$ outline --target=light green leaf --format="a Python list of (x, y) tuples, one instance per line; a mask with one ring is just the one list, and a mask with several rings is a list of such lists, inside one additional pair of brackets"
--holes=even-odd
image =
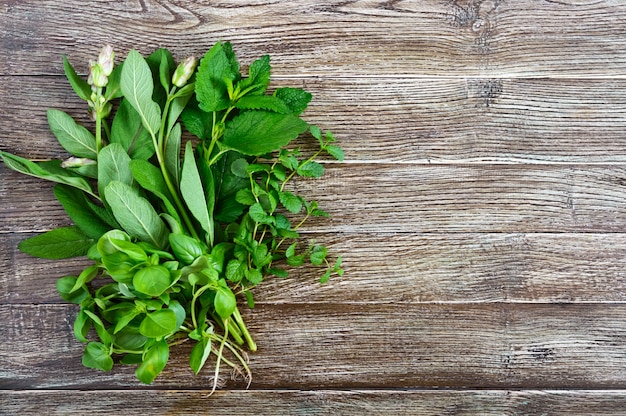
[(83, 366), (109, 372), (113, 366), (113, 360), (110, 354), (110, 348), (99, 342), (91, 342), (86, 345), (82, 359)]
[(343, 161), (345, 155), (343, 150), (341, 147), (334, 145), (327, 145), (325, 148), (326, 152), (337, 160), (339, 161)]
[(159, 264), (140, 268), (135, 274), (132, 281), (136, 290), (144, 294), (155, 297), (160, 296), (171, 284), (171, 278), (169, 270)]
[(297, 213), (301, 211), (303, 205), (302, 201), (299, 197), (288, 191), (279, 192), (279, 199), (281, 203), (289, 212), (293, 213)]
[(211, 339), (207, 337), (203, 337), (193, 348), (190, 355), (190, 367), (195, 373), (197, 375), (203, 367), (207, 360), (211, 352), (212, 344)]
[(307, 130), (308, 125), (296, 116), (288, 114), (280, 114), (263, 111), (247, 111), (231, 120), (226, 126), (223, 140), (223, 144), (227, 147), (238, 151), (246, 155), (257, 156), (272, 152), (286, 145), (300, 134)]
[(104, 191), (107, 185), (114, 181), (121, 182), (129, 186), (133, 186), (133, 176), (130, 167), (131, 159), (123, 148), (119, 143), (111, 143), (100, 151), (98, 163), (98, 189), (101, 196), (104, 195)]
[(284, 88), (279, 88), (275, 91), (274, 96), (282, 100), (287, 106), (291, 110), (292, 114), (297, 115), (301, 114), (307, 107), (313, 96), (308, 92), (301, 89), (287, 87)]
[(249, 213), (251, 219), (258, 223), (270, 225), (274, 223), (274, 219), (271, 215), (267, 214), (260, 203), (256, 203), (250, 206)]
[(123, 66), (120, 83), (122, 92), (124, 96), (130, 103), (140, 116), (143, 125), (151, 135), (155, 136), (160, 127), (161, 115), (160, 107), (152, 100), (152, 96), (154, 88), (152, 74), (147, 63), (140, 53), (135, 50), (131, 50), (128, 54)]
[(105, 197), (111, 208), (117, 221), (128, 234), (141, 240), (150, 243), (159, 248), (163, 248), (167, 242), (167, 231), (166, 226), (153, 207), (146, 199), (140, 196), (129, 186), (124, 183), (117, 181), (112, 181), (105, 189)]
[(62, 147), (74, 156), (93, 159), (97, 159), (97, 154), (95, 136), (84, 127), (78, 124), (67, 113), (54, 109), (47, 110), (47, 116), (50, 129), (55, 136)]
[(165, 153), (164, 155), (166, 168), (175, 186), (178, 186), (180, 179), (180, 162), (181, 144), (182, 130), (180, 124), (178, 123), (173, 127), (165, 144)]
[(225, 320), (229, 318), (235, 310), (237, 306), (235, 296), (230, 289), (222, 279), (220, 285), (217, 289), (215, 293), (214, 304), (215, 310), (220, 317)]
[(19, 243), (18, 248), (23, 252), (32, 256), (49, 259), (61, 259), (85, 255), (95, 240), (87, 236), (76, 226), (70, 226), (68, 227), (61, 227), (27, 239)]
[(142, 188), (152, 193), (159, 198), (160, 198), (168, 214), (172, 216), (176, 221), (180, 223), (180, 218), (178, 212), (171, 201), (173, 199), (160, 170), (150, 162), (143, 160), (134, 160), (130, 162), (130, 167), (133, 177)]
[(159, 338), (164, 337), (172, 333), (177, 329), (176, 325), (177, 319), (175, 312), (169, 309), (162, 309), (146, 314), (140, 325), (139, 330), (141, 334), (149, 338)]
[(191, 142), (187, 142), (185, 152), (181, 174), (180, 189), (183, 198), (192, 215), (198, 220), (203, 230), (209, 233), (213, 233), (213, 226), (207, 205), (207, 201), (201, 178), (196, 163)]
[(318, 178), (324, 175), (324, 167), (320, 163), (313, 161), (309, 161), (304, 163), (297, 168), (297, 173), (302, 176), (307, 177), (311, 177)]
[(272, 96), (264, 95), (252, 95), (248, 96), (245, 96), (238, 100), (234, 107), (245, 110), (269, 110), (277, 113), (286, 114), (291, 113), (291, 111), (281, 99)]
[(251, 63), (249, 70), (249, 74), (248, 78), (242, 80), (239, 85), (241, 90), (244, 91), (250, 87), (253, 87), (246, 94), (260, 95), (264, 93), (269, 85), (271, 70), (270, 59), (270, 55), (265, 55)]
[(169, 356), (169, 347), (165, 339), (157, 342), (145, 353), (143, 361), (136, 369), (136, 376), (142, 383), (149, 384), (159, 375), (166, 366)]

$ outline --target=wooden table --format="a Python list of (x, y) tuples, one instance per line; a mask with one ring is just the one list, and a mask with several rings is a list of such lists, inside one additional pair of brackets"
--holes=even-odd
[(158, 47), (169, 47), (178, 59), (202, 53), (217, 40), (230, 40), (243, 63), (271, 53), (274, 85), (303, 86), (315, 94), (305, 119), (333, 131), (346, 152), (345, 163), (329, 163), (324, 179), (297, 182), (299, 189), (318, 199), (333, 219), (312, 223), (303, 235), (327, 244), (345, 260), (346, 275), (319, 286), (312, 270), (302, 269), (287, 280), (270, 280), (256, 291), (257, 307), (244, 313), (260, 347), (249, 361), (255, 375), (250, 389), (224, 375), (224, 388), (208, 399), (209, 375), (194, 376), (186, 364), (187, 349), (174, 355), (164, 373), (148, 388), (135, 381), (132, 367), (118, 367), (106, 374), (81, 367), (82, 345), (72, 337), (72, 324), (76, 309), (57, 298), (55, 279), (82, 270), (87, 260), (47, 261), (27, 257), (15, 248), (21, 239), (70, 222), (52, 195), (50, 184), (0, 169), (0, 413), (10, 415), (42, 414), (383, 415), (444, 414), (448, 415), (626, 414), (626, 11), (626, 2), (601, 0), (245, 1), (130, 0), (120, 1), (0, 0), (0, 149), (34, 159), (60, 158), (66, 155), (46, 127), (45, 108), (59, 108), (84, 121), (87, 117), (63, 76), (62, 53), (83, 72), (102, 44), (111, 43), (121, 59), (133, 47), (146, 54)]

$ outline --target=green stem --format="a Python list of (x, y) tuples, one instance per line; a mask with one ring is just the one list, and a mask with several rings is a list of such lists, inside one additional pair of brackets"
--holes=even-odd
[[(312, 156), (299, 165), (299, 168), (301, 168), (312, 161), (320, 155), (322, 151), (322, 149), (320, 149)], [(281, 186), (280, 191), (283, 192), (285, 185), (297, 174), (297, 170), (293, 170), (290, 174), (283, 182)]]
[(257, 351), (257, 346), (251, 335), (248, 330), (238, 309), (239, 308), (235, 308), (235, 310), (232, 315), (240, 329), (244, 337), (247, 342), (249, 350), (253, 352)]
[(96, 136), (95, 134), (96, 144), (96, 152), (98, 155), (102, 147), (102, 120), (100, 116), (96, 113), (96, 119), (95, 121), (96, 125), (95, 130)]

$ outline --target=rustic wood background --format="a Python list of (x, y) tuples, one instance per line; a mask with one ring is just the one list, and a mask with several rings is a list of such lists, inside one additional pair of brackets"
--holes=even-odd
[(230, 40), (243, 63), (271, 53), (275, 85), (304, 86), (315, 95), (305, 118), (333, 131), (346, 151), (345, 163), (328, 163), (327, 175), (319, 181), (299, 181), (297, 187), (318, 199), (334, 218), (310, 224), (306, 233), (345, 257), (346, 275), (320, 287), (313, 272), (305, 268), (286, 281), (269, 281), (256, 291), (257, 308), (244, 314), (261, 348), (250, 360), (255, 375), (250, 389), (224, 375), (224, 388), (208, 399), (209, 375), (193, 377), (184, 352), (175, 354), (162, 376), (149, 389), (135, 381), (132, 368), (117, 367), (108, 374), (81, 367), (82, 345), (72, 337), (73, 308), (55, 295), (56, 278), (80, 271), (86, 260), (46, 261), (29, 258), (15, 248), (20, 239), (69, 223), (48, 183), (16, 174), (0, 165), (0, 413), (10, 415), (71, 414), (356, 415), (372, 414), (512, 415), (545, 414), (617, 415), (626, 413), (626, 2), (619, 0), (388, 0), (208, 1), (168, 0), (0, 0), (0, 149), (35, 159), (59, 158), (65, 154), (46, 127), (45, 108), (56, 107), (86, 121), (84, 109), (63, 78), (62, 53), (81, 70), (104, 43), (112, 44), (120, 58), (132, 47), (146, 54), (158, 47), (169, 47), (178, 59), (203, 52), (217, 40)]

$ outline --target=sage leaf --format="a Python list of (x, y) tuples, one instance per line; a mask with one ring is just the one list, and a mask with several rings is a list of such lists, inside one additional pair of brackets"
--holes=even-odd
[(149, 133), (143, 126), (141, 118), (139, 114), (133, 107), (128, 99), (123, 99), (120, 104), (112, 123), (110, 144), (119, 143), (132, 159), (149, 159), (155, 152), (151, 137)]
[(273, 151), (288, 144), (292, 140), (308, 129), (308, 124), (296, 116), (289, 114), (280, 114), (263, 111), (247, 111), (231, 120), (226, 126), (223, 140), (223, 144), (227, 147), (238, 151), (246, 155), (255, 156), (259, 156)]
[(119, 143), (111, 143), (100, 151), (98, 162), (98, 188), (100, 195), (104, 195), (104, 190), (109, 183), (114, 181), (118, 181), (130, 186), (132, 186), (134, 179), (130, 167), (131, 159), (123, 148)]
[(85, 101), (89, 100), (92, 92), (89, 84), (77, 74), (75, 70), (65, 55), (63, 55), (63, 59), (64, 71), (67, 78), (71, 86), (78, 96)]
[(23, 252), (32, 256), (47, 259), (62, 259), (86, 255), (90, 246), (95, 243), (95, 240), (86, 235), (77, 226), (69, 226), (57, 228), (27, 239), (19, 243), (18, 248)]
[(113, 181), (106, 186), (105, 191), (105, 197), (111, 208), (117, 221), (128, 234), (141, 240), (150, 243), (159, 248), (165, 247), (167, 240), (167, 230), (165, 224), (148, 200), (138, 195), (135, 190), (125, 183), (117, 181)]
[(47, 112), (47, 118), (50, 129), (57, 139), (61, 146), (71, 154), (77, 157), (96, 159), (97, 157), (96, 140), (92, 133), (82, 126), (77, 124), (72, 117), (62, 111), (50, 108)]
[(135, 50), (131, 50), (128, 54), (123, 66), (120, 83), (121, 89), (124, 96), (130, 103), (140, 116), (143, 125), (152, 136), (155, 136), (159, 129), (161, 120), (161, 113), (159, 105), (152, 100), (152, 95), (154, 89), (152, 75), (150, 68), (140, 53)]
[(165, 152), (164, 156), (166, 169), (175, 186), (178, 186), (180, 181), (180, 163), (181, 143), (182, 131), (180, 123), (175, 124), (170, 133), (165, 144)]
[(54, 187), (54, 194), (63, 207), (70, 218), (79, 229), (86, 235), (91, 238), (97, 239), (112, 227), (102, 220), (90, 207), (87, 196), (85, 192), (67, 185), (59, 184)]
[(170, 215), (180, 224), (180, 218), (177, 210), (172, 202), (172, 196), (166, 184), (161, 171), (150, 162), (143, 160), (134, 160), (130, 162), (130, 167), (133, 177), (142, 188), (152, 193), (162, 201), (166, 211)]
[(187, 142), (185, 152), (181, 174), (180, 189), (182, 196), (186, 204), (193, 216), (200, 224), (201, 228), (211, 236), (213, 232), (213, 225), (209, 212), (202, 182), (195, 159), (191, 142)]

